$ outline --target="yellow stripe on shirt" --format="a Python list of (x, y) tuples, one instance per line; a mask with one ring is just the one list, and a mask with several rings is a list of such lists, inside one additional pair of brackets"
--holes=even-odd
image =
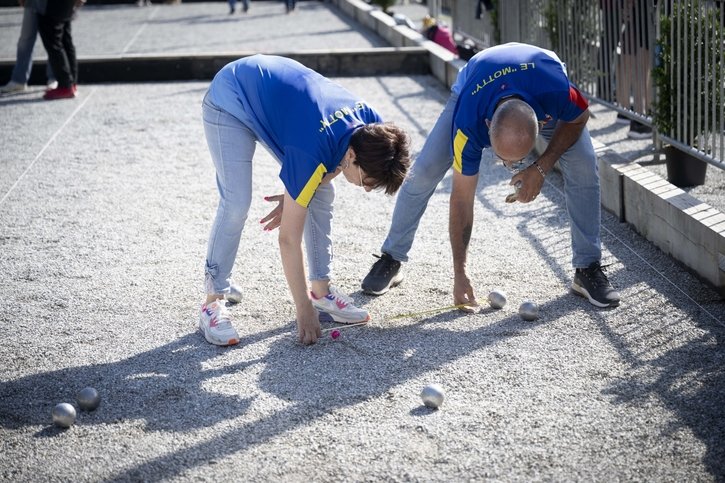
[(320, 163), (305, 185), (296, 199), (297, 203), (306, 208), (309, 204), (313, 195), (320, 184), (324, 175), (327, 171), (327, 168), (321, 163)]
[(459, 129), (456, 134), (454, 141), (454, 158), (453, 167), (457, 172), (462, 173), (462, 156), (463, 150), (469, 138)]

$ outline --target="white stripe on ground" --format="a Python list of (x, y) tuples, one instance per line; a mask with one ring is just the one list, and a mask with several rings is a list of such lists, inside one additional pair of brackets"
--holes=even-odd
[(69, 123), (91, 98), (97, 89), (93, 88), (90, 92), (63, 123), (51, 137), (32, 161), (0, 200), (0, 206), (6, 200), (20, 182), (32, 168), (36, 162), (40, 159), (49, 146), (53, 143), (58, 136)]
[(160, 7), (159, 6), (155, 6), (146, 20), (137, 31), (131, 38), (121, 51), (121, 56), (127, 53), (131, 46), (145, 29), (148, 25), (148, 21), (154, 18), (158, 12)]

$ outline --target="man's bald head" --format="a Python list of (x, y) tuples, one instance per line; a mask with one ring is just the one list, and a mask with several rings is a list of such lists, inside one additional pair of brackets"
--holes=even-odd
[(506, 161), (515, 162), (524, 158), (530, 153), (533, 148), (538, 132), (539, 125), (534, 111), (529, 104), (519, 99), (507, 99), (497, 107), (489, 126), (489, 135), (492, 147), (497, 156)]

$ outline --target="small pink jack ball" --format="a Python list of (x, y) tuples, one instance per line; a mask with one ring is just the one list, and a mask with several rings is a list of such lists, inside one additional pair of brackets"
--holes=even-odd
[(341, 333), (338, 329), (331, 331), (331, 333), (330, 334), (332, 339), (335, 340), (339, 338), (341, 334)]

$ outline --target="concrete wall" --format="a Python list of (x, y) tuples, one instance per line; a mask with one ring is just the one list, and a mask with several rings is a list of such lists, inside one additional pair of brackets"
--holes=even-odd
[(621, 220), (631, 224), (640, 234), (717, 288), (721, 296), (725, 296), (725, 214), (692, 196), (636, 163), (629, 162), (611, 151), (607, 151), (598, 158), (602, 183), (602, 203), (605, 208), (619, 215)]
[[(630, 162), (604, 146), (598, 145), (599, 163), (603, 207), (619, 216), (620, 220), (631, 224), (640, 234), (711, 284), (725, 297), (725, 214), (693, 197), (636, 163)], [(449, 88), (454, 82), (458, 72), (465, 63), (446, 50), (406, 27), (396, 25), (392, 18), (360, 0), (331, 0), (343, 11), (378, 33), (395, 47), (409, 46), (412, 42), (428, 50), (431, 74)]]
[[(236, 52), (227, 54), (130, 55), (103, 57), (84, 57), (79, 62), (79, 76), (85, 82), (92, 83), (115, 82), (140, 82), (194, 80), (209, 80), (226, 64), (241, 57), (254, 54), (254, 52)], [(313, 51), (278, 53), (281, 55), (292, 58), (326, 76), (332, 77), (394, 75), (406, 74), (415, 75), (425, 75), (430, 73), (428, 52), (419, 45), (401, 48), (351, 49), (337, 49), (333, 51)], [(29, 78), (30, 83), (41, 84), (45, 81), (45, 61), (35, 61)], [(9, 79), (14, 65), (14, 60), (0, 61), (0, 79)]]

